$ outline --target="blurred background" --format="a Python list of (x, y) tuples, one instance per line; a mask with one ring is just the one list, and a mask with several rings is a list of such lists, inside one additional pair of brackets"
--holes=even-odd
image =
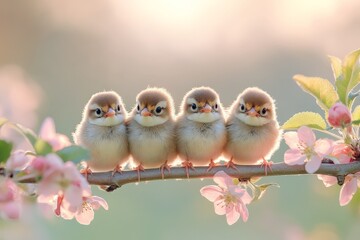
[[(70, 137), (80, 120), (83, 107), (93, 93), (104, 90), (115, 90), (122, 96), (128, 111), (134, 106), (136, 93), (149, 86), (166, 87), (173, 96), (178, 107), (183, 95), (194, 86), (211, 86), (219, 93), (224, 106), (228, 107), (243, 89), (250, 86), (257, 86), (269, 92), (276, 100), (278, 111), (278, 119), (281, 124), (298, 111), (314, 111), (323, 114), (311, 96), (301, 91), (291, 77), (298, 73), (310, 76), (320, 76), (334, 81), (327, 54), (343, 58), (347, 53), (360, 47), (360, 2), (355, 0), (302, 0), (267, 1), (177, 0), (135, 0), (131, 1), (111, 0), (95, 1), (75, 0), (0, 0), (0, 115), (37, 130), (45, 117), (50, 116), (54, 118), (58, 131)], [(212, 204), (200, 195), (199, 190), (203, 185), (214, 184), (212, 180), (157, 181), (138, 184), (129, 184), (112, 193), (102, 192), (93, 187), (94, 195), (100, 195), (108, 201), (110, 209), (97, 211), (91, 226), (82, 226), (74, 220), (68, 221), (55, 217), (49, 220), (42, 218), (35, 208), (26, 209), (22, 222), (0, 222), (0, 239), (179, 239), (351, 239), (358, 239), (360, 232), (359, 195), (348, 206), (340, 207), (338, 201), (339, 187), (325, 188), (318, 178), (310, 176), (266, 177), (261, 182), (276, 182), (282, 187), (270, 189), (261, 200), (249, 205), (250, 216), (247, 224), (240, 221), (228, 227), (224, 216), (218, 216), (214, 213)], [(274, 162), (281, 162), (286, 148), (283, 142), (281, 147), (272, 158)]]

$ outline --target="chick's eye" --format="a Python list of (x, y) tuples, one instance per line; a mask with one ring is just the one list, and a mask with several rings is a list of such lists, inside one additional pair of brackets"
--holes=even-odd
[(268, 112), (268, 109), (264, 108), (262, 108), (260, 112), (261, 117), (262, 116), (266, 116)]
[(140, 112), (140, 105), (137, 105), (137, 111)]
[(239, 108), (240, 110), (240, 112), (245, 112), (246, 110), (245, 105), (244, 104), (240, 104)]
[(197, 106), (194, 102), (192, 105), (191, 103), (191, 110), (196, 111), (197, 110)]
[(215, 104), (214, 106), (214, 110), (216, 110), (217, 112), (218, 108), (218, 104)]
[(98, 107), (95, 111), (95, 115), (98, 117), (101, 117), (102, 115), (102, 110), (99, 108)]
[(161, 114), (163, 109), (164, 108), (158, 107), (155, 109), (156, 114)]
[(117, 111), (120, 112), (120, 105), (117, 106)]

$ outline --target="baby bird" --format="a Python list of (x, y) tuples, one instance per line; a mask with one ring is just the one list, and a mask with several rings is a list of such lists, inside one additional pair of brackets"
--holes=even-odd
[(197, 88), (194, 88), (185, 95), (182, 102), (179, 115), (177, 119), (177, 126), (176, 130), (177, 142), (177, 148), (180, 158), (184, 160), (182, 164), (185, 168), (188, 178), (189, 176), (189, 168), (193, 168), (193, 165), (198, 166), (209, 164), (208, 170), (215, 166), (213, 161), (221, 155), (226, 141), (226, 134), (225, 121), (222, 106), (218, 94), (212, 89), (208, 87), (201, 87)]
[(151, 168), (160, 167), (163, 179), (164, 177), (164, 168), (170, 171), (170, 167), (168, 164), (172, 163), (176, 156), (175, 132), (174, 111), (174, 103), (170, 94), (164, 88), (147, 88), (138, 94), (136, 98), (136, 104), (132, 111), (128, 127), (128, 133), (130, 150), (134, 163), (137, 164), (136, 170), (138, 171), (138, 180), (140, 180), (140, 171), (144, 170), (144, 168)]
[(229, 158), (228, 166), (236, 168), (233, 163), (240, 164), (255, 164), (257, 161), (262, 160), (265, 167), (265, 173), (267, 173), (267, 167), (271, 167), (271, 162), (266, 162), (265, 157), (270, 158), (274, 151), (278, 149), (281, 137), (281, 132), (276, 117), (274, 101), (268, 93), (256, 87), (252, 87), (244, 90), (237, 98), (230, 108), (230, 112), (226, 123), (227, 133), (227, 143), (225, 148), (224, 155)]
[(121, 165), (126, 162), (129, 156), (128, 143), (125, 123), (126, 115), (126, 111), (123, 105), (121, 97), (116, 93), (112, 91), (104, 91), (93, 95), (85, 106), (82, 117), (82, 121), (77, 125), (75, 133), (73, 133), (74, 142), (89, 149), (91, 154), (91, 159), (86, 162), (86, 173), (91, 173), (91, 171), (108, 171), (113, 170), (113, 174), (116, 172), (121, 172)]

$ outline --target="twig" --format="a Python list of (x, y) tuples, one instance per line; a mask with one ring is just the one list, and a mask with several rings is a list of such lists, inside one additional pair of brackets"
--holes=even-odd
[[(283, 163), (274, 163), (271, 167), (266, 176), (264, 169), (261, 165), (236, 165), (237, 170), (223, 166), (214, 167), (209, 171), (207, 171), (208, 167), (194, 167), (195, 170), (189, 169), (189, 178), (211, 178), (218, 171), (224, 171), (230, 176), (241, 179), (249, 179), (253, 177), (275, 176), (288, 175), (304, 175), (308, 174), (305, 170), (304, 165), (289, 166), (282, 162)], [(95, 172), (87, 176), (88, 182), (93, 185), (109, 186), (106, 191), (112, 191), (125, 184), (138, 182), (138, 178), (137, 171), (122, 171), (122, 173), (111, 174), (114, 172), (111, 171), (107, 172)], [(315, 174), (331, 175), (331, 176), (337, 177), (339, 185), (343, 184), (345, 176), (349, 174), (359, 172), (360, 170), (360, 161), (355, 161), (347, 164), (337, 164), (323, 163)], [(160, 169), (147, 169), (140, 172), (140, 182), (146, 181), (162, 180), (162, 175)], [(185, 179), (187, 178), (185, 169), (181, 167), (173, 167), (170, 172), (164, 172), (164, 179)], [(36, 179), (32, 178), (24, 179), (21, 180), (22, 183), (34, 183)], [(4, 175), (5, 171), (0, 171), (0, 175)]]

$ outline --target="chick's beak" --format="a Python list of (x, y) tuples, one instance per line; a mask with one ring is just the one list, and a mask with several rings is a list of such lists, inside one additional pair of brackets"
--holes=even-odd
[(201, 107), (200, 112), (203, 113), (208, 113), (212, 111), (212, 109), (210, 105), (208, 104), (207, 104), (202, 108)]
[(144, 117), (148, 116), (152, 116), (151, 112), (149, 112), (147, 108), (144, 108), (141, 112), (141, 116), (146, 116)]
[(251, 108), (247, 113), (248, 116), (254, 117), (258, 117), (259, 115), (257, 111), (253, 108)]
[(104, 118), (111, 117), (115, 116), (115, 112), (112, 108), (108, 108), (110, 109), (107, 111), (107, 114), (106, 112), (104, 116), (106, 117)]

